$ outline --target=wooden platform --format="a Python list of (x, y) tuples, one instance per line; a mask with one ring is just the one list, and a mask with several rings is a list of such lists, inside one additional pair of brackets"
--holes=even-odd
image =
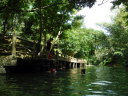
[(70, 57), (62, 57), (58, 56), (58, 60), (61, 61), (71, 62), (76, 63), (87, 63), (87, 61), (83, 59), (79, 59), (75, 58), (68, 56)]
[[(38, 58), (38, 56), (37, 55), (40, 50), (39, 49), (40, 44), (35, 42), (36, 41), (30, 41), (19, 37), (19, 36), (14, 35), (12, 36), (0, 36), (0, 68), (0, 73), (8, 73), (12, 71), (25, 71), (32, 70), (30, 71), (41, 70), (45, 70), (50, 68), (50, 64), (52, 64), (52, 60), (51, 60), (44, 58)], [(62, 68), (77, 67), (81, 67), (86, 65), (87, 63), (87, 61), (83, 59), (79, 58), (75, 58), (70, 56), (68, 56), (62, 53), (58, 53), (56, 50), (55, 55), (55, 60), (56, 58), (58, 68)], [(20, 59), (23, 58), (25, 59)]]
[[(6, 74), (4, 73), (17, 73), (21, 72), (19, 73), (26, 72), (30, 72), (43, 71), (41, 72), (45, 71), (49, 71), (51, 66), (53, 63), (53, 61), (45, 58), (36, 58), (38, 59), (33, 58), (29, 59), (25, 59), (17, 58), (17, 61), (15, 65), (15, 63), (11, 64), (11, 63), (13, 60), (11, 61), (11, 58), (10, 61), (9, 65), (8, 63), (4, 64), (5, 65), (1, 67), (0, 70), (0, 74), (2, 73)], [(67, 58), (69, 59), (65, 58), (59, 57), (57, 61), (57, 67), (56, 65), (57, 69), (61, 68), (65, 68), (78, 67), (84, 67), (86, 66), (86, 62), (85, 60), (81, 60), (72, 58)]]

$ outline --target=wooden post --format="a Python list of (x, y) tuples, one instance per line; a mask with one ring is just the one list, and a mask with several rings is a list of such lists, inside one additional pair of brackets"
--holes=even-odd
[(72, 63), (70, 61), (69, 65), (70, 69), (72, 67)]
[(76, 65), (76, 63), (73, 63), (73, 69)]
[(16, 37), (15, 32), (12, 37), (12, 55), (16, 56), (14, 55), (16, 55)]
[(83, 67), (83, 63), (80, 63), (80, 67)]
[(58, 51), (56, 51), (56, 62), (58, 59)]
[(32, 57), (36, 57), (36, 51), (35, 53), (36, 49), (36, 44), (34, 40), (33, 49), (34, 49), (33, 52), (32, 56), (33, 55)]
[(73, 68), (76, 68), (77, 63), (74, 63)]
[(66, 61), (64, 61), (64, 65), (63, 68), (66, 68)]

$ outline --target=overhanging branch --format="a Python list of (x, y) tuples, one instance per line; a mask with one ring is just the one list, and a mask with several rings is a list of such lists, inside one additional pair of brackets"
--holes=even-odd
[[(54, 6), (63, 4), (68, 5), (70, 3), (55, 3), (57, 4), (48, 5), (40, 8), (42, 9), (46, 9), (46, 8)], [(34, 8), (36, 9), (29, 10), (25, 10), (19, 9), (21, 10), (16, 10), (15, 11), (28, 12), (33, 12), (39, 10), (39, 8)], [(4, 10), (1, 10), (0, 13), (5, 12)], [(12, 8), (8, 9), (9, 10), (13, 10), (15, 9), (10, 9)]]
[[(59, 5), (64, 4), (69, 5), (65, 3), (59, 3), (55, 4), (42, 7), (40, 8), (43, 9), (57, 5)], [(36, 9), (28, 10), (21, 10), (24, 12), (33, 12), (37, 10), (39, 10), (39, 8), (34, 8)]]
[(63, 15), (61, 21), (62, 19), (59, 31), (55, 40), (53, 44), (52, 45), (52, 49), (54, 45), (57, 41), (59, 37), (62, 33), (61, 29), (62, 31), (63, 22), (64, 24), (63, 19), (66, 12), (66, 10), (64, 10)]
[(104, 0), (103, 0), (101, 4), (98, 4), (98, 6), (99, 6), (108, 2), (110, 0), (108, 0), (104, 2)]

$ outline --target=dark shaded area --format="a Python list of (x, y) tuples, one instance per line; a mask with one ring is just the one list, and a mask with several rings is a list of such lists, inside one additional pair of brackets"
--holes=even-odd
[(50, 70), (50, 66), (52, 65), (52, 60), (44, 59), (22, 59), (18, 58), (17, 61), (17, 65), (15, 66), (5, 66), (7, 72), (9, 69), (10, 72), (8, 73), (24, 73), (35, 72), (42, 71), (46, 71)]

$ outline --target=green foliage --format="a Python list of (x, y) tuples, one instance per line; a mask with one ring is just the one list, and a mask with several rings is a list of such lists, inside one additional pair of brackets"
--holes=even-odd
[[(40, 14), (43, 14), (42, 15), (42, 19), (43, 35), (46, 35), (47, 33), (51, 34), (51, 32), (56, 33), (52, 35), (56, 36), (58, 31), (59, 29), (60, 31), (60, 26), (62, 22), (62, 26), (70, 19), (70, 15), (68, 14), (75, 12), (72, 10), (76, 9), (80, 10), (83, 7), (87, 6), (91, 7), (97, 1), (95, 0), (82, 0), (84, 1), (78, 0), (58, 0), (37, 0), (39, 1), (31, 0), (1, 0), (0, 3), (0, 18), (1, 24), (3, 23), (4, 25), (0, 28), (2, 29), (4, 34), (11, 28), (10, 26), (16, 25), (19, 23), (23, 23), (25, 24), (23, 28), (23, 25), (22, 28), (19, 30), (24, 30), (25, 34), (31, 34), (34, 32), (35, 35), (35, 32), (32, 30), (31, 29), (32, 26), (39, 26), (41, 21), (40, 20)], [(11, 22), (14, 20), (15, 17), (18, 20), (15, 25), (13, 23), (15, 22)], [(34, 19), (28, 20), (29, 17), (30, 19), (32, 14), (34, 17)], [(40, 3), (41, 5), (41, 13), (39, 11)], [(69, 26), (65, 27), (65, 26), (61, 29), (67, 28), (65, 29), (69, 28)], [(23, 21), (23, 22), (20, 21), (24, 20)], [(7, 28), (4, 27), (7, 26)]]
[[(128, 10), (128, 1), (126, 0), (115, 0), (113, 1), (112, 2), (113, 5), (112, 9), (116, 8), (116, 6), (118, 6), (122, 4), (124, 5), (122, 6), (126, 8), (123, 8), (119, 9), (123, 11), (120, 11), (124, 13), (122, 14), (127, 13), (126, 14), (123, 19), (125, 19), (127, 20), (127, 22), (124, 23), (127, 23), (128, 26), (128, 22), (127, 18), (128, 20), (128, 12), (127, 14)], [(125, 20), (121, 20), (123, 21)], [(119, 15), (119, 14), (118, 13), (118, 15)], [(121, 15), (121, 14), (120, 13), (120, 15)], [(123, 16), (124, 15), (122, 15), (122, 16)]]
[(110, 59), (104, 63), (107, 64), (111, 63), (112, 58), (108, 58)]
[(72, 29), (70, 30), (64, 31), (64, 33), (67, 33), (67, 38), (60, 40), (59, 43), (60, 44), (59, 47), (62, 51), (65, 54), (69, 54), (67, 55), (73, 56), (77, 58), (83, 58), (87, 59), (92, 58), (93, 55), (95, 55), (95, 51), (97, 48), (97, 50), (102, 48), (101, 46), (105, 45), (104, 46), (106, 45), (101, 41), (105, 41), (103, 42), (107, 41), (105, 40), (105, 36), (103, 32), (102, 31), (92, 30), (94, 29), (81, 28), (77, 29), (79, 28), (72, 27)]
[[(127, 30), (128, 32), (127, 19), (123, 17), (126, 16), (128, 13), (122, 10), (126, 7), (122, 7), (124, 8), (117, 9), (119, 10), (115, 12), (117, 12), (115, 16), (115, 17), (112, 18), (112, 23), (105, 23), (99, 24), (110, 33), (109, 34), (107, 37), (108, 37), (109, 44), (108, 42), (110, 49), (109, 47), (108, 54), (109, 58), (112, 58), (111, 63), (114, 64), (114, 63), (117, 64), (115, 63), (119, 64), (126, 65), (127, 60), (128, 56), (127, 57), (128, 52), (127, 47), (128, 49), (127, 43), (128, 45), (128, 40), (127, 35), (128, 37), (128, 33)], [(109, 55), (110, 54), (112, 55)]]
[(114, 52), (114, 56), (115, 55), (123, 56), (123, 53), (121, 52)]
[(123, 4), (126, 6), (126, 10), (128, 11), (128, 4), (127, 0), (114, 0), (113, 2), (112, 0), (113, 7), (111, 8), (115, 8), (115, 7), (120, 5)]
[(54, 39), (58, 36), (58, 32), (61, 32), (61, 35), (59, 37), (59, 49), (65, 54), (76, 57), (77, 58), (83, 58), (87, 59), (90, 64), (106, 64), (111, 62), (126, 65), (127, 60), (128, 56), (127, 57), (128, 51), (128, 18), (128, 5), (127, 0), (116, 0), (112, 1), (113, 5), (113, 9), (116, 6), (120, 5), (121, 3), (125, 5), (119, 10), (118, 9), (116, 14), (112, 19), (112, 23), (103, 23), (98, 25), (102, 26), (109, 34), (110, 35), (106, 35), (101, 31), (90, 29), (85, 28), (81, 28), (83, 21), (84, 16), (76, 16), (76, 12), (82, 8), (86, 6), (88, 7), (92, 7), (96, 1), (97, 0), (42, 0), (1, 0), (0, 3), (0, 32), (3, 34), (7, 34), (15, 32), (16, 34), (21, 36), (26, 39), (33, 40), (37, 42), (42, 43), (40, 42), (43, 38), (44, 41), (50, 38), (51, 35)]
[[(72, 17), (75, 11), (80, 9), (86, 6), (88, 7), (92, 7), (96, 1), (97, 0), (1, 0), (0, 3), (0, 33), (5, 34), (3, 35), (8, 35), (9, 33), (13, 34), (15, 33), (23, 38), (31, 40), (39, 43), (42, 44), (41, 40), (42, 41), (43, 39), (44, 46), (47, 39), (47, 35), (49, 35), (55, 38), (60, 36), (58, 35), (59, 31), (61, 34), (61, 38), (65, 38), (64, 36), (67, 34), (63, 33), (65, 31), (72, 28), (73, 26), (78, 28), (81, 26), (81, 22), (77, 21), (83, 18), (80, 16)], [(70, 46), (74, 46), (76, 45), (75, 43)], [(71, 21), (71, 23), (68, 22)], [(73, 17), (73, 21), (72, 19)]]

